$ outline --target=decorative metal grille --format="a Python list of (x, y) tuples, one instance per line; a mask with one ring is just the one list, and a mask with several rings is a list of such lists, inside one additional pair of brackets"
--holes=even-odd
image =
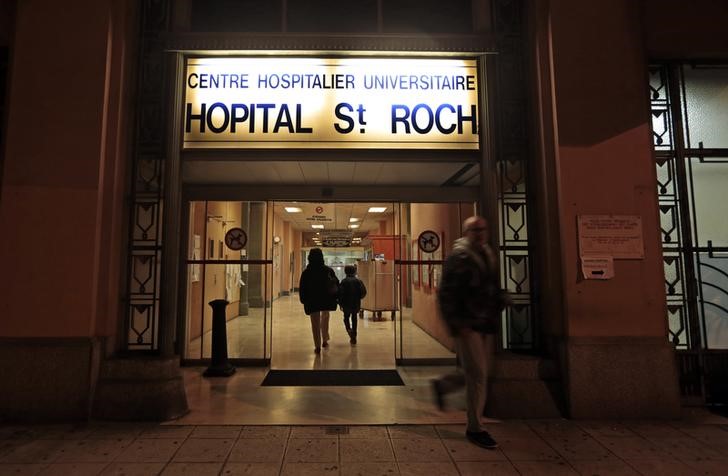
[(135, 135), (131, 193), (128, 261), (127, 350), (156, 351), (158, 347), (162, 253), (162, 233), (166, 115), (165, 70), (161, 35), (167, 30), (169, 19), (169, 2), (165, 0), (143, 0), (141, 4), (141, 16), (140, 55), (137, 88), (137, 115), (135, 123)]
[[(694, 138), (703, 136), (706, 125), (714, 121), (708, 116), (710, 107), (721, 108), (720, 99), (706, 96), (702, 104), (690, 97), (692, 84), (685, 75), (719, 68), (716, 64), (708, 67), (684, 64), (662, 63), (649, 67), (653, 145), (657, 176), (657, 192), (659, 204), (667, 301), (668, 337), (678, 351), (681, 389), (684, 396), (702, 397), (707, 403), (728, 400), (728, 339), (728, 242), (714, 243), (711, 237), (726, 238), (719, 231), (724, 225), (717, 210), (722, 206), (714, 193), (725, 187), (719, 180), (723, 175), (728, 176), (728, 148), (705, 148), (703, 142)], [(710, 85), (720, 84), (724, 91), (728, 88), (728, 75), (709, 77)], [(728, 129), (717, 133), (719, 145), (728, 143)], [(711, 185), (708, 179), (712, 176), (718, 182)]]
[(523, 5), (521, 0), (494, 0), (492, 4), (495, 30), (499, 52), (495, 75), (497, 94), (497, 104), (495, 124), (496, 134), (496, 163), (498, 174), (498, 207), (501, 277), (503, 285), (511, 295), (514, 304), (505, 310), (503, 318), (503, 347), (508, 349), (531, 350), (537, 347), (538, 330), (535, 324), (535, 318), (531, 295), (532, 266), (529, 248), (527, 174), (528, 141), (526, 122), (526, 92), (523, 45)]

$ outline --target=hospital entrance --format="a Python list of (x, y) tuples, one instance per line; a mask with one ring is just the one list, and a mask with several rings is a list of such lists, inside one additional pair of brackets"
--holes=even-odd
[[(211, 357), (213, 311), (210, 302), (223, 299), (228, 303), (225, 307), (227, 351), (233, 365), (269, 367), (273, 369), (392, 369), (402, 364), (437, 365), (454, 363), (453, 343), (437, 314), (436, 295), (443, 262), (454, 239), (459, 238), (461, 221), (475, 212), (473, 203), (260, 201), (188, 201), (188, 212), (186, 245), (183, 362), (189, 365), (204, 365)], [(330, 312), (329, 346), (315, 355), (310, 322), (299, 300), (298, 289), (300, 277), (311, 248), (321, 248), (327, 266), (332, 268), (340, 280), (345, 277), (344, 266), (353, 265), (368, 291), (357, 318), (357, 344), (352, 344), (345, 328), (341, 308)]]

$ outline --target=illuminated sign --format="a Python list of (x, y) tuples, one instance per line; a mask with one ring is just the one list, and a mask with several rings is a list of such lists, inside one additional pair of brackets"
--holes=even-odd
[(478, 87), (476, 60), (387, 58), (226, 58), (189, 58), (185, 74), (185, 101), (182, 112), (185, 149), (235, 148), (363, 148), (478, 149)]

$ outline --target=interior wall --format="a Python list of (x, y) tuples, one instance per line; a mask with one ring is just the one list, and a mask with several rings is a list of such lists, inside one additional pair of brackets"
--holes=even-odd
[(282, 240), (283, 250), (281, 258), (281, 291), (285, 294), (289, 294), (292, 287), (291, 263), (292, 241), (292, 228), (289, 222), (284, 220), (283, 227)]
[[(188, 339), (192, 339), (202, 336), (203, 301), (202, 276), (196, 281), (191, 281), (191, 269), (188, 267), (187, 273), (189, 285), (189, 296), (187, 312), (188, 318)], [(190, 203), (190, 229), (192, 235), (189, 240), (188, 258), (193, 258), (194, 240), (194, 236), (199, 236), (200, 244), (200, 254), (199, 259), (205, 259), (205, 230), (206, 226), (205, 209), (205, 202), (198, 202)], [(201, 270), (203, 265), (196, 265)]]
[[(423, 230), (431, 230), (445, 237), (441, 244), (441, 255), (444, 259), (452, 247), (453, 240), (460, 236), (461, 221), (460, 204), (428, 204), (412, 203), (411, 208), (411, 228), (414, 240)], [(413, 322), (451, 351), (454, 351), (454, 343), (440, 315), (437, 303), (436, 288), (421, 284), (417, 287), (413, 287), (412, 306)]]
[[(273, 234), (270, 240), (271, 255), (273, 260), (272, 287), (272, 295), (274, 299), (280, 296), (285, 287), (283, 281), (287, 272), (287, 257), (285, 239), (285, 222), (281, 217), (272, 213), (272, 206), (271, 208), (271, 216), (273, 219)], [(276, 245), (273, 241), (273, 236), (277, 236), (281, 238), (281, 242)]]
[(303, 233), (300, 231), (293, 230), (292, 234), (293, 238), (293, 242), (292, 246), (294, 254), (293, 279), (292, 285), (297, 291), (299, 284), (299, 279), (305, 266), (302, 262), (302, 255), (301, 251), (303, 240)]

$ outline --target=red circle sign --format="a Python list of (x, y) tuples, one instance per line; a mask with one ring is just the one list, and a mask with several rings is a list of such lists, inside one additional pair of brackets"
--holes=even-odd
[(247, 236), (244, 230), (240, 228), (236, 227), (231, 229), (226, 233), (225, 238), (225, 242), (226, 246), (232, 250), (240, 250), (244, 248), (247, 242)]
[(440, 238), (438, 234), (431, 230), (428, 230), (421, 232), (418, 238), (418, 245), (421, 250), (426, 253), (434, 253), (440, 246)]
[(319, 206), (317, 208), (316, 206), (316, 210), (315, 208), (316, 213), (321, 214), (323, 211), (323, 207)]

